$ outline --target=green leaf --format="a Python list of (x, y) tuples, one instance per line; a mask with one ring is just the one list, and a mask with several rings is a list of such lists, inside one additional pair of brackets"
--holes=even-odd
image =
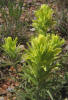
[(50, 96), (51, 100), (54, 100), (52, 95), (50, 91), (48, 89), (47, 91), (48, 95)]

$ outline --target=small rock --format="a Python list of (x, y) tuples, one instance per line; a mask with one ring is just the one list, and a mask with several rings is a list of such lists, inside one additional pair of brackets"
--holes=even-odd
[(29, 30), (33, 32), (34, 30), (35, 32), (35, 28), (33, 28)]
[(15, 89), (9, 86), (7, 90), (9, 92), (13, 92), (14, 90)]
[(25, 50), (25, 49), (24, 45), (20, 45), (19, 48), (21, 51)]
[(68, 44), (65, 48), (65, 50), (68, 50)]
[(0, 100), (4, 100), (4, 97), (0, 97)]

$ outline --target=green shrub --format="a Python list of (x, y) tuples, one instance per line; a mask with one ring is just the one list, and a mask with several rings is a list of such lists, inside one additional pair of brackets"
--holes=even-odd
[[(58, 36), (53, 34), (51, 35), (47, 35), (45, 36), (40, 34), (38, 37), (32, 39), (31, 41), (31, 45), (28, 45), (29, 49), (27, 50), (26, 51), (25, 55), (24, 57), (27, 62), (28, 62), (28, 66), (25, 66), (24, 69), (24, 74), (23, 78), (24, 76), (27, 81), (28, 79), (27, 83), (29, 83), (30, 85), (29, 87), (28, 84), (27, 85), (25, 89), (28, 90), (29, 88), (29, 91), (27, 91), (27, 94), (31, 94), (33, 96), (28, 96), (28, 95), (26, 96), (30, 98), (30, 97), (34, 98), (30, 100), (39, 100), (39, 98), (41, 98), (40, 100), (46, 100), (42, 98), (45, 98), (46, 91), (50, 94), (47, 90), (48, 89), (52, 88), (51, 87), (50, 85), (49, 87), (50, 82), (52, 79), (52, 72), (56, 70), (56, 66), (58, 69), (58, 63), (57, 59), (59, 59), (60, 54), (62, 50), (61, 47), (63, 45), (64, 41), (63, 39), (61, 40), (62, 39)], [(42, 91), (42, 95), (41, 93)]]
[(19, 58), (20, 54), (20, 51), (19, 46), (16, 46), (17, 42), (17, 38), (14, 39), (16, 40), (12, 40), (12, 39), (13, 38), (9, 37), (4, 39), (5, 41), (5, 42), (2, 47), (3, 47), (4, 50), (7, 55), (10, 59), (10, 60), (15, 61), (15, 60), (19, 60), (20, 56)]
[(55, 22), (53, 19), (53, 10), (47, 5), (43, 4), (39, 10), (35, 11), (35, 14), (36, 20), (33, 20), (33, 27), (35, 27), (35, 29), (36, 29), (38, 33), (42, 34), (46, 34), (48, 30), (49, 29), (50, 29), (54, 26)]
[[(27, 50), (26, 51), (25, 57), (28, 62), (30, 66), (28, 69), (32, 75), (33, 75), (35, 80), (34, 81), (36, 84), (36, 80), (39, 79), (39, 81), (43, 81), (41, 80), (48, 78), (46, 76), (48, 75), (46, 74), (49, 70), (50, 73), (51, 71), (55, 66), (56, 68), (56, 64), (54, 64), (54, 62), (56, 63), (56, 59), (60, 58), (59, 57), (59, 55), (62, 49), (61, 48), (61, 47), (64, 42), (64, 40), (61, 40), (59, 37), (59, 36), (53, 34), (51, 35), (46, 35), (48, 36), (40, 35), (37, 37), (31, 40), (31, 47), (29, 44), (29, 49)], [(29, 76), (30, 80), (31, 80), (31, 79)], [(53, 67), (53, 63), (54, 65)]]

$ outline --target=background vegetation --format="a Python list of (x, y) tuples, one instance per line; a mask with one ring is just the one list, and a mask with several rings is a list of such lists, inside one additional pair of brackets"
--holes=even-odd
[[(66, 100), (68, 96), (68, 88), (67, 90), (68, 84), (68, 67), (67, 69), (68, 63), (68, 32), (67, 34), (68, 30), (67, 28), (68, 24), (68, 1), (66, 0), (60, 1), (62, 0), (49, 1), (51, 0), (45, 0), (41, 1), (31, 0), (25, 1), (27, 0), (0, 0), (0, 99), (9, 100)], [(62, 4), (63, 6), (60, 5)]]

